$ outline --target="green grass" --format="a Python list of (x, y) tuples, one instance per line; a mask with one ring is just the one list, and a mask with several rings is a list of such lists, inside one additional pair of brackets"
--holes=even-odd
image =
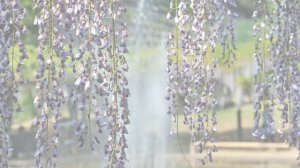
[[(220, 134), (221, 133), (234, 130), (237, 130), (238, 126), (237, 119), (237, 108), (235, 107), (228, 107), (230, 108), (221, 109), (217, 110), (217, 123), (218, 121), (217, 130)], [(253, 129), (254, 125), (254, 112), (253, 105), (251, 104), (247, 104), (241, 107), (241, 116), (242, 128), (245, 129)], [(187, 126), (183, 124), (184, 115), (180, 115), (179, 118), (179, 124), (180, 130), (184, 132), (188, 130)], [(280, 127), (280, 123), (278, 122), (280, 119), (280, 115), (281, 115), (279, 111), (275, 111), (274, 113), (275, 127), (278, 128)], [(260, 123), (262, 126), (263, 121), (262, 118)]]
[[(217, 118), (218, 124), (217, 129), (220, 133), (232, 130), (236, 130), (237, 128), (237, 109), (234, 107), (228, 107), (230, 108), (221, 109), (217, 110)], [(242, 127), (245, 128), (252, 128), (253, 126), (254, 113), (253, 108), (251, 104), (246, 104), (248, 105), (244, 105), (241, 109), (242, 113)], [(179, 119), (179, 124), (180, 130), (184, 131), (188, 131), (188, 128), (183, 123), (184, 116), (180, 114)]]
[[(222, 109), (217, 111), (218, 130), (221, 132), (227, 131), (228, 130), (233, 130), (237, 129), (237, 108), (235, 107), (229, 107), (231, 108)], [(251, 128), (253, 127), (254, 113), (252, 104), (248, 104), (243, 106), (242, 106), (241, 110), (242, 114), (241, 113), (242, 127), (245, 128)]]

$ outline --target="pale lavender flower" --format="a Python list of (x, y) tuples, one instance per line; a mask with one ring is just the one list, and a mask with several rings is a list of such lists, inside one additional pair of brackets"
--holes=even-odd
[[(216, 126), (216, 109), (217, 102), (214, 93), (215, 88), (214, 75), (214, 71), (217, 66), (217, 61), (222, 61), (231, 65), (235, 57), (234, 51), (235, 47), (234, 43), (235, 39), (234, 33), (233, 18), (237, 15), (229, 9), (236, 6), (235, 1), (231, 0), (224, 1), (222, 0), (215, 0), (211, 1), (207, 0), (202, 1), (190, 0), (172, 0), (170, 6), (170, 11), (167, 15), (167, 19), (173, 20), (175, 27), (175, 31), (169, 34), (167, 44), (168, 48), (167, 55), (167, 63), (166, 70), (168, 74), (168, 81), (167, 94), (166, 98), (170, 103), (168, 110), (174, 124), (171, 133), (178, 133), (178, 119), (180, 106), (183, 105), (184, 109), (184, 119), (183, 123), (187, 125), (191, 132), (191, 139), (196, 145), (200, 153), (204, 153), (201, 163), (205, 164), (207, 160), (212, 162), (212, 152), (216, 151), (214, 144), (215, 140)], [(217, 44), (222, 45), (222, 60), (218, 60), (215, 51)], [(212, 148), (207, 147), (207, 143), (211, 143)]]
[[(256, 21), (253, 28), (254, 34), (257, 38), (254, 56), (258, 64), (258, 68), (255, 80), (256, 86), (255, 111), (255, 128), (254, 135), (262, 139), (274, 134), (277, 132), (286, 142), (293, 146), (295, 146), (299, 149), (299, 111), (299, 89), (300, 85), (299, 80), (299, 35), (299, 30), (297, 26), (300, 22), (300, 11), (299, 13), (300, 2), (296, 0), (286, 1), (281, 1), (277, 0), (273, 1), (266, 1), (256, 0), (256, 9), (253, 14), (253, 19)], [(282, 127), (276, 128), (273, 115), (274, 111), (279, 111), (281, 117), (279, 121)], [(264, 123), (261, 127), (260, 120), (264, 118)]]
[(11, 153), (11, 149), (10, 144), (9, 135), (8, 131), (13, 112), (17, 112), (22, 111), (20, 106), (18, 102), (17, 95), (19, 91), (19, 86), (23, 81), (21, 73), (21, 69), (25, 59), (27, 58), (26, 50), (22, 41), (22, 37), (25, 29), (26, 29), (22, 23), (22, 21), (26, 13), (26, 10), (22, 8), (19, 0), (1, 0), (0, 3), (0, 70), (0, 135), (0, 167), (6, 168), (9, 167), (8, 162), (8, 158)]

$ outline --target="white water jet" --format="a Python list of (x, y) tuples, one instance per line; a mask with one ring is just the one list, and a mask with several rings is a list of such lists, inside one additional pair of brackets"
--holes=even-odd
[[(148, 46), (145, 41), (146, 37), (144, 37), (156, 31), (147, 25), (157, 24), (153, 21), (153, 17), (149, 16), (151, 13), (151, 1), (140, 0), (135, 10), (136, 16), (133, 20), (134, 22), (134, 26), (131, 33), (130, 47), (133, 52), (129, 54), (129, 64), (132, 64), (129, 74), (129, 85), (131, 92), (130, 104), (131, 112), (131, 123), (129, 127), (129, 132), (128, 139), (129, 143), (128, 156), (129, 162), (127, 167), (134, 168), (163, 168), (167, 167), (166, 162), (166, 142), (168, 134), (168, 124), (169, 120), (166, 111), (166, 102), (164, 99), (166, 83), (166, 79), (164, 71), (164, 44)], [(164, 41), (164, 39), (154, 39), (150, 37), (150, 42), (155, 40)], [(146, 31), (146, 35), (142, 34)]]

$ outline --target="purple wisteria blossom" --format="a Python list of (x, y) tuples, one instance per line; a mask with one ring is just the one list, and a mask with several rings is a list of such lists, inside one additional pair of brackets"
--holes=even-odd
[[(168, 83), (166, 99), (170, 101), (168, 112), (171, 116), (174, 124), (171, 133), (178, 133), (178, 125), (181, 107), (183, 106), (183, 114), (184, 119), (183, 123), (189, 127), (192, 141), (196, 146), (199, 152), (204, 154), (200, 161), (204, 164), (208, 161), (212, 161), (212, 153), (216, 151), (215, 141), (216, 127), (217, 123), (216, 118), (216, 109), (217, 101), (214, 95), (215, 87), (214, 74), (219, 62), (227, 63), (230, 67), (235, 58), (234, 52), (235, 48), (234, 41), (235, 41), (233, 20), (236, 14), (229, 9), (236, 6), (235, 0), (206, 0), (202, 1), (192, 0), (172, 0), (170, 6), (170, 11), (167, 15), (167, 19), (171, 19), (175, 23), (175, 28), (174, 32), (169, 33), (167, 45), (168, 46), (167, 59), (167, 65), (166, 70), (168, 74)], [(221, 56), (217, 56), (216, 51), (217, 44), (221, 46)]]
[[(256, 9), (253, 14), (253, 19), (255, 20), (254, 31), (254, 35), (257, 37), (254, 56), (258, 65), (257, 73), (255, 77), (256, 89), (255, 106), (255, 129), (253, 135), (261, 139), (264, 139), (277, 133), (289, 144), (297, 147), (300, 154), (300, 145), (299, 141), (300, 129), (299, 121), (300, 107), (299, 101), (300, 95), (299, 61), (300, 41), (299, 37), (300, 11), (299, 13), (300, 2), (296, 0), (282, 1), (278, 0), (270, 1), (266, 1), (256, 0)], [(280, 118), (277, 120), (275, 113), (280, 113)]]
[(27, 58), (27, 56), (24, 45), (22, 41), (22, 37), (24, 32), (26, 31), (26, 27), (22, 23), (23, 18), (26, 14), (26, 10), (22, 8), (19, 0), (1, 0), (0, 3), (0, 70), (0, 135), (0, 167), (6, 168), (9, 167), (8, 163), (8, 159), (11, 153), (12, 149), (10, 145), (9, 135), (8, 130), (11, 123), (12, 113), (22, 111), (17, 99), (17, 94), (19, 91), (19, 86), (23, 81), (21, 73), (21, 69), (25, 59)]

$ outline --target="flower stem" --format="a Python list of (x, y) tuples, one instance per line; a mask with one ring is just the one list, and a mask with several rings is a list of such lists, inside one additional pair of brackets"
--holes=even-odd
[[(88, 103), (88, 124), (89, 138), (91, 149), (93, 149), (92, 145), (92, 141), (91, 124), (91, 107), (92, 109), (91, 105), (92, 93), (92, 86), (91, 71), (92, 71), (91, 54), (90, 57), (88, 60), (88, 65), (89, 63), (88, 68), (89, 66), (88, 71), (89, 73), (88, 78), (88, 79), (90, 83), (89, 93), (88, 98), (89, 102)], [(89, 23), (88, 40), (88, 48), (90, 51), (91, 45), (91, 25), (92, 27), (91, 22), (91, 1), (93, 0), (89, 0), (89, 8), (88, 6), (89, 14)]]
[(111, 19), (112, 33), (112, 51), (113, 71), (113, 98), (114, 96), (113, 103), (113, 119), (114, 121), (112, 131), (112, 150), (111, 161), (109, 165), (109, 168), (113, 168), (114, 167), (114, 163), (117, 158), (116, 159), (116, 154), (117, 136), (117, 124), (118, 106), (118, 85), (117, 76), (118, 60), (116, 50), (116, 32), (115, 23), (114, 0), (111, 0), (110, 3), (111, 13), (112, 21)]

